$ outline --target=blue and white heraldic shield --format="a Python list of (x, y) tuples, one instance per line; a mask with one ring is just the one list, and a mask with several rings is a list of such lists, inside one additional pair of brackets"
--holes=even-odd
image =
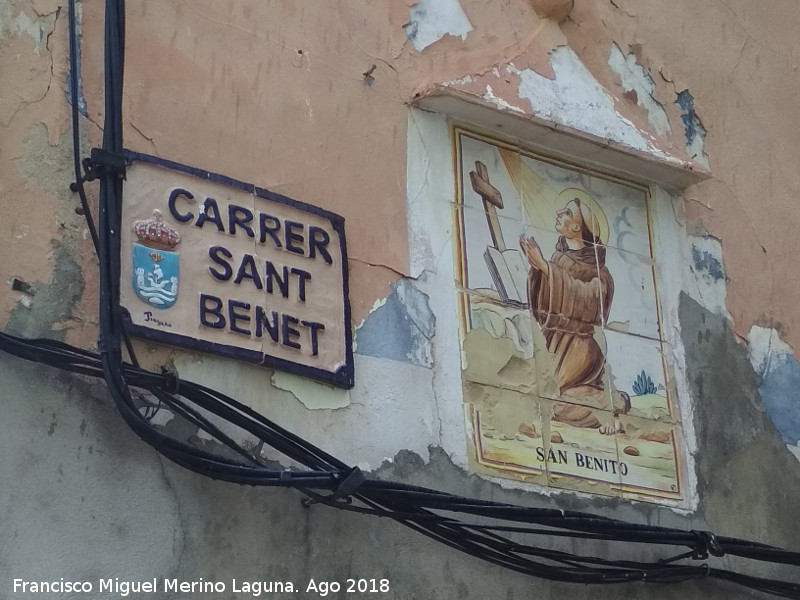
[(137, 243), (132, 243), (132, 286), (138, 297), (152, 308), (167, 309), (175, 304), (178, 293), (179, 257), (177, 252), (153, 248)]

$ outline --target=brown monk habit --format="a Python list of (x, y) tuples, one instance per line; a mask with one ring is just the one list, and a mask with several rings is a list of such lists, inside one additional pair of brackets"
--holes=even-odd
[(532, 313), (544, 333), (548, 349), (555, 357), (555, 377), (561, 393), (577, 388), (603, 390), (604, 354), (593, 337), (595, 329), (608, 315), (614, 289), (613, 279), (605, 265), (605, 247), (589, 245), (577, 250), (570, 249), (562, 235), (556, 245), (556, 249), (549, 262), (549, 274), (534, 268), (529, 269), (528, 284), (528, 296)]

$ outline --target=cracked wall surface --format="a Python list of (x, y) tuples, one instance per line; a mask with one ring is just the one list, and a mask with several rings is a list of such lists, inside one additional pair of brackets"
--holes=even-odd
[[(136, 341), (141, 363), (219, 388), (337, 456), (374, 474), (472, 496), (535, 506), (584, 510), (636, 522), (715, 531), (797, 549), (800, 482), (798, 403), (800, 329), (796, 223), (798, 54), (795, 39), (800, 10), (794, 3), (759, 11), (743, 1), (673, 2), (634, 0), (553, 2), (459, 0), (447, 3), (272, 3), (226, 0), (215, 3), (128, 2), (123, 136), (127, 147), (257, 184), (345, 216), (355, 345), (356, 387), (348, 392), (251, 365)], [(453, 166), (447, 117), (408, 106), (441, 89), (464, 101), (588, 138), (602, 158), (608, 145), (618, 157), (636, 157), (708, 174), (708, 179), (683, 190), (653, 189), (654, 241), (674, 258), (661, 266), (661, 295), (690, 456), (693, 497), (681, 510), (612, 498), (512, 485), (470, 474), (463, 411), (460, 344), (453, 258)], [(246, 488), (211, 481), (168, 464), (124, 427), (102, 386), (0, 354), (3, 418), (0, 427), (0, 490), (0, 572), (35, 579), (51, 576), (305, 579), (315, 577), (389, 577), (397, 598), (529, 598), (532, 592), (549, 598), (730, 598), (739, 591), (701, 581), (670, 587), (635, 585), (600, 590), (532, 580), (450, 551), (395, 524), (316, 506), (304, 509), (292, 492)], [(66, 3), (58, 0), (0, 1), (0, 244), (4, 250), (0, 268), (0, 326), (9, 333), (56, 338), (90, 349), (97, 345), (97, 263), (77, 199), (67, 188), (73, 176), (69, 111)], [(102, 2), (81, 3), (81, 153), (100, 143), (103, 114)], [(162, 408), (152, 422), (206, 449), (220, 448)], [(291, 461), (233, 430), (238, 440), (281, 468)], [(496, 377), (509, 360), (504, 353), (486, 378)], [(520, 143), (516, 130), (492, 131)], [(602, 556), (611, 550), (602, 542), (592, 548)], [(11, 597), (0, 574), (0, 598)], [(87, 187), (95, 213), (95, 187)]]
[(625, 96), (646, 110), (648, 114), (648, 120), (654, 131), (659, 135), (665, 135), (671, 131), (667, 115), (663, 107), (651, 96), (655, 90), (655, 83), (647, 70), (637, 64), (635, 54), (631, 52), (625, 54), (617, 44), (612, 44), (609, 54), (608, 62), (612, 69), (619, 75), (621, 84), (625, 90)]
[(430, 310), (426, 296), (422, 293), (408, 279), (401, 279), (391, 286), (391, 293), (356, 330), (355, 349), (360, 354), (410, 363), (429, 368), (433, 366), (431, 343), (435, 330), (435, 316)]

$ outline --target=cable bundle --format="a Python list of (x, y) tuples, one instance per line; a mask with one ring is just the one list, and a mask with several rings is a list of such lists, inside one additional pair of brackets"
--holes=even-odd
[[(0, 351), (85, 376), (103, 378), (123, 419), (140, 437), (173, 462), (202, 475), (239, 484), (294, 487), (307, 496), (306, 504), (320, 503), (340, 509), (390, 518), (453, 548), (505, 568), (546, 579), (584, 584), (617, 583), (636, 581), (670, 583), (705, 577), (726, 580), (752, 589), (787, 598), (800, 598), (800, 584), (750, 576), (687, 561), (727, 555), (800, 567), (800, 554), (763, 544), (701, 532), (633, 524), (579, 512), (533, 508), (461, 497), (432, 489), (370, 478), (225, 394), (166, 373), (153, 373), (138, 366), (125, 332), (124, 317), (119, 302), (120, 244), (122, 184), (120, 174), (113, 168), (94, 169), (100, 179), (99, 227), (95, 228), (86, 201), (78, 154), (78, 89), (75, 62), (76, 46), (74, 0), (70, 0), (71, 87), (76, 181), (72, 188), (79, 193), (100, 262), (100, 350), (98, 354), (48, 339), (26, 340), (0, 332)], [(106, 1), (105, 56), (105, 124), (102, 150), (110, 156), (122, 156), (122, 118), (121, 111), (124, 34), (123, 0)], [(629, 553), (634, 543), (689, 549), (656, 562), (606, 559), (545, 548), (529, 542), (535, 536), (620, 542)], [(143, 393), (200, 429), (229, 450), (213, 453), (165, 434), (150, 422), (150, 411), (143, 410)], [(301, 465), (304, 469), (272, 469), (260, 455), (249, 451), (224, 432), (219, 424), (233, 425)], [(131, 362), (122, 360), (123, 342)]]
[[(800, 598), (800, 585), (743, 575), (702, 564), (675, 564), (678, 559), (728, 555), (800, 567), (800, 554), (757, 543), (700, 532), (633, 524), (579, 512), (533, 508), (467, 498), (427, 488), (368, 478), (327, 453), (224, 394), (194, 383), (179, 380), (168, 374), (154, 373), (121, 361), (115, 365), (114, 390), (125, 390), (125, 395), (114, 399), (122, 416), (137, 434), (170, 460), (193, 471), (220, 480), (249, 485), (292, 487), (304, 493), (311, 501), (346, 510), (391, 518), (451, 547), (506, 568), (547, 579), (576, 583), (675, 582), (704, 577), (724, 579), (755, 589), (787, 598)], [(686, 547), (690, 552), (659, 562), (612, 560), (563, 552), (518, 541), (510, 536), (564, 537), (623, 542), (629, 551), (634, 544)], [(104, 378), (108, 362), (102, 356), (52, 340), (25, 340), (0, 332), (0, 349), (11, 354), (83, 375)], [(207, 433), (231, 450), (230, 456), (212, 454), (162, 433), (150, 423), (131, 391), (151, 393), (161, 404)], [(268, 468), (265, 460), (240, 446), (214, 423), (217, 418), (232, 424), (304, 466), (309, 470), (284, 470)]]

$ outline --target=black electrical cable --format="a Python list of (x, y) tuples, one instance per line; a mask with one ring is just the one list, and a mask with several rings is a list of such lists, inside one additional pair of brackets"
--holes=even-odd
[(70, 80), (71, 119), (73, 134), (73, 154), (75, 177), (75, 182), (71, 185), (71, 189), (79, 194), (82, 213), (86, 220), (88, 229), (96, 252), (99, 252), (99, 241), (98, 236), (85, 191), (81, 169), (80, 155), (79, 114), (80, 93), (79, 89), (78, 56), (79, 56), (76, 21), (75, 6), (74, 0), (69, 0), (68, 4), (70, 65)]
[[(771, 546), (700, 532), (633, 524), (579, 512), (532, 508), (467, 498), (417, 486), (362, 477), (358, 471), (226, 395), (205, 386), (139, 368), (126, 336), (119, 294), (122, 175), (112, 169), (101, 169), (97, 242), (100, 276), (100, 316), (99, 355), (52, 340), (25, 340), (0, 332), (0, 350), (85, 376), (103, 378), (122, 418), (141, 438), (174, 463), (212, 478), (248, 485), (294, 487), (306, 495), (310, 501), (343, 510), (386, 517), (460, 551), (505, 568), (547, 579), (578, 583), (620, 583), (636, 581), (670, 583), (705, 577), (721, 579), (780, 597), (800, 598), (800, 584), (756, 577), (707, 566), (675, 562), (689, 558), (700, 560), (725, 554), (800, 567), (800, 554)], [(105, 121), (102, 150), (117, 156), (122, 156), (122, 119), (121, 110), (124, 39), (124, 1), (106, 1), (105, 46)], [(602, 559), (522, 543), (505, 535), (578, 538), (620, 542), (629, 550), (631, 543), (687, 547), (691, 552), (654, 562)], [(149, 422), (130, 390), (150, 393), (157, 401), (231, 450), (231, 457), (209, 452), (167, 435)], [(232, 424), (309, 470), (270, 469), (260, 457), (244, 449), (214, 421)], [(76, 65), (75, 20), (70, 18), (70, 45), (73, 73)], [(77, 100), (77, 77), (70, 76), (74, 111)], [(121, 341), (129, 346), (130, 363), (122, 360)], [(78, 128), (73, 126), (73, 142), (77, 144)], [(82, 190), (79, 171), (76, 167), (76, 182)], [(70, 0), (70, 12), (74, 16), (74, 0)], [(464, 521), (465, 515), (480, 521)], [(92, 217), (86, 209), (87, 223)]]
[[(554, 525), (594, 529), (614, 529), (614, 535), (602, 534), (602, 539), (611, 539), (623, 537), (625, 529), (642, 530), (661, 534), (672, 533), (674, 537), (666, 542), (690, 545), (691, 533), (675, 532), (661, 528), (646, 527), (635, 525), (627, 525), (608, 519), (554, 510), (537, 510), (535, 516), (530, 509), (455, 497), (444, 493), (406, 485), (377, 481), (368, 483), (364, 488), (371, 487), (380, 495), (393, 487), (396, 491), (414, 495), (413, 500), (424, 498), (433, 499), (432, 505), (453, 509), (456, 505), (474, 514), (503, 517), (517, 520), (547, 523)], [(163, 382), (163, 378), (156, 374), (143, 371), (137, 371), (142, 378), (135, 377), (137, 373), (125, 371), (125, 375), (133, 384), (147, 386), (156, 391), (152, 386)], [(753, 548), (766, 550), (772, 554), (774, 560), (776, 552), (783, 555), (781, 562), (796, 564), (796, 556), (786, 552), (770, 548), (764, 545), (736, 541), (749, 552)], [(91, 355), (85, 351), (70, 351), (65, 350), (73, 363), (77, 360)], [(371, 511), (375, 514), (381, 514), (408, 520), (416, 517), (411, 513), (396, 513), (389, 515), (384, 511)], [(42, 342), (43, 347), (63, 349), (59, 342)], [(187, 386), (197, 392), (207, 392), (195, 384), (186, 383), (183, 387)], [(73, 369), (79, 369), (97, 374), (97, 370), (73, 364)], [(171, 457), (181, 464), (186, 464), (184, 459), (170, 452)], [(426, 514), (416, 519), (422, 521), (430, 520), (434, 515)], [(54, 357), (48, 356), (45, 362), (52, 363)], [(722, 544), (729, 543), (727, 538), (722, 538)], [(515, 547), (516, 551), (525, 553), (519, 547)], [(332, 487), (330, 480), (324, 487)], [(491, 526), (473, 526), (472, 529)], [(623, 579), (627, 580), (631, 575), (626, 575)], [(260, 417), (256, 413), (252, 413), (254, 417)], [(243, 407), (246, 413), (249, 409)], [(272, 473), (273, 480), (276, 473)], [(651, 574), (650, 579), (655, 580)]]
[[(176, 463), (216, 478), (256, 485), (275, 485), (303, 489), (314, 501), (341, 509), (389, 517), (449, 546), (506, 568), (550, 579), (588, 583), (614, 583), (634, 581), (671, 582), (705, 576), (721, 578), (783, 597), (798, 597), (798, 585), (755, 578), (703, 566), (615, 561), (557, 552), (506, 539), (499, 534), (511, 526), (464, 522), (431, 511), (439, 510), (501, 520), (541, 524), (546, 528), (519, 532), (537, 535), (562, 535), (584, 537), (583, 533), (604, 540), (632, 541), (693, 547), (696, 537), (695, 533), (626, 523), (612, 519), (568, 511), (529, 508), (458, 497), (444, 492), (403, 484), (367, 479), (354, 495), (364, 506), (327, 501), (325, 497), (311, 490), (335, 490), (346, 470), (315, 457), (322, 465), (329, 464), (330, 471), (290, 472), (259, 468), (234, 460), (211, 456), (173, 440), (161, 444), (157, 433), (148, 424), (144, 431), (135, 425), (136, 432)], [(315, 453), (312, 446), (228, 397), (193, 383), (181, 381), (181, 389), (190, 397), (198, 396), (202, 409), (213, 414), (222, 413), (241, 416), (228, 420), (241, 424), (267, 444), (283, 448), (290, 457), (297, 456), (294, 449), (301, 448), (312, 457), (324, 456), (323, 452)], [(34, 360), (41, 358), (47, 364), (58, 364), (61, 354), (64, 368), (100, 377), (99, 357), (84, 350), (73, 349), (54, 341), (29, 341), (0, 334), (0, 349)], [(784, 550), (731, 538), (719, 538), (718, 543), (726, 553), (795, 565), (800, 564), (799, 555)], [(155, 393), (164, 385), (164, 377), (123, 363), (119, 372), (131, 386)], [(552, 564), (566, 561), (578, 566), (566, 569)], [(173, 399), (174, 403), (189, 403), (190, 399), (180, 396)], [(546, 562), (528, 560), (526, 556), (538, 557)], [(146, 422), (137, 410), (136, 419)]]

